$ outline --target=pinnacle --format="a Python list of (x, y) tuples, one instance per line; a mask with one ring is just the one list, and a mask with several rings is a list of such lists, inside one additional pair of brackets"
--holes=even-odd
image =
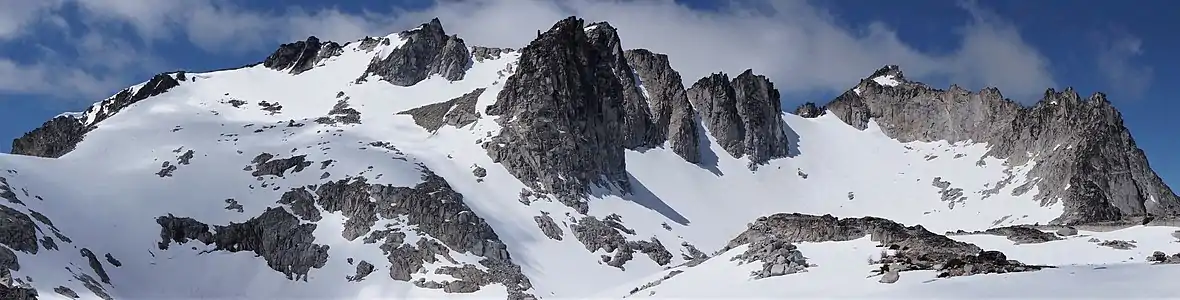
[(874, 78), (882, 76), (892, 76), (896, 79), (903, 80), (904, 78), (903, 74), (899, 66), (890, 64), (891, 65), (886, 65), (875, 71), (869, 78)]

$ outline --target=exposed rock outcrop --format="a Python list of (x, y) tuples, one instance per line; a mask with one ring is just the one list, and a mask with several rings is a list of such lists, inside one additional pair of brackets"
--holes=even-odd
[(663, 54), (657, 54), (645, 49), (625, 50), (624, 55), (637, 74), (646, 93), (650, 107), (652, 122), (652, 134), (657, 138), (654, 142), (659, 143), (667, 141), (673, 152), (692, 163), (699, 163), (701, 158), (699, 148), (698, 125), (694, 119), (696, 113), (689, 102), (679, 73), (672, 68), (667, 55)]
[(477, 46), (473, 46), (471, 50), (472, 57), (475, 61), (480, 62), (484, 60), (493, 59), (497, 59), (501, 58), (501, 55), (511, 53), (516, 50), (509, 48), (497, 48)]
[[(420, 239), (416, 248), (402, 243), (405, 234), (385, 231), (374, 231), (366, 241), (384, 239), (385, 243), (382, 248), (387, 254), (391, 263), (391, 277), (397, 280), (410, 281), (409, 273), (417, 270), (422, 264), (433, 262), (438, 255), (449, 256), (449, 249), (461, 253), (467, 253), (484, 258), (478, 262), (488, 269), (484, 271), (469, 265), (464, 265), (461, 279), (436, 286), (448, 292), (472, 292), (491, 283), (499, 283), (507, 287), (510, 299), (525, 299), (534, 297), (526, 292), (532, 288), (531, 283), (523, 274), (519, 266), (512, 261), (506, 246), (492, 228), (463, 202), (463, 195), (453, 190), (445, 179), (422, 167), (422, 182), (413, 187), (399, 187), (384, 185), (369, 185), (365, 194), (352, 194), (354, 198), (372, 199), (372, 205), (378, 217), (389, 220), (405, 218), (406, 225), (415, 226), (419, 232), (429, 235), (435, 240)], [(439, 269), (439, 274), (445, 274), (451, 271), (453, 276), (460, 271)], [(426, 282), (421, 282), (420, 287), (434, 286)], [(345, 206), (341, 210), (362, 210)]]
[(1180, 253), (1169, 255), (1161, 251), (1154, 251), (1152, 255), (1146, 259), (1154, 264), (1180, 264)]
[(251, 161), (254, 165), (251, 175), (256, 177), (261, 176), (275, 176), (282, 177), (289, 169), (292, 173), (299, 172), (312, 165), (311, 161), (306, 160), (306, 155), (300, 155), (279, 159), (275, 159), (273, 155), (265, 152), (258, 155)]
[(180, 85), (178, 81), (174, 79), (172, 74), (162, 73), (164, 74), (157, 74), (137, 89), (133, 88), (124, 89), (113, 97), (103, 101), (89, 109), (87, 113), (93, 113), (93, 118), (85, 120), (83, 122), (92, 126), (112, 116), (133, 104), (153, 96), (162, 94)]
[(583, 28), (581, 19), (570, 17), (559, 22), (522, 49), (516, 72), (508, 78), (495, 103), (488, 106), (486, 113), (497, 116), (502, 128), (499, 134), (484, 144), (490, 157), (531, 188), (553, 194), (559, 201), (584, 213), (588, 211), (585, 195), (593, 185), (614, 186), (625, 192), (630, 192), (630, 181), (625, 169), (623, 120), (625, 116), (622, 86), (608, 61), (603, 61), (598, 49), (591, 44)]
[(951, 259), (944, 263), (934, 265), (928, 268), (922, 265), (908, 264), (909, 257), (900, 256), (900, 261), (907, 263), (904, 266), (909, 269), (923, 270), (930, 269), (939, 271), (937, 277), (941, 278), (984, 274), (1022, 272), (1033, 271), (1054, 267), (1049, 266), (1031, 265), (1027, 265), (1015, 260), (1009, 260), (1004, 253), (997, 251), (983, 251), (978, 254), (965, 256)]
[[(344, 217), (343, 228), (340, 234), (344, 239), (352, 241), (362, 237), (365, 244), (377, 244), (389, 261), (389, 277), (395, 280), (411, 281), (412, 275), (441, 259), (463, 267), (440, 267), (432, 271), (441, 274), (453, 271), (459, 280), (443, 282), (424, 281), (413, 283), (419, 287), (441, 289), (447, 292), (469, 293), (493, 283), (502, 284), (508, 288), (511, 299), (529, 299), (531, 284), (511, 258), (506, 246), (492, 228), (463, 202), (463, 195), (452, 189), (448, 182), (420, 164), (422, 182), (412, 187), (372, 184), (364, 177), (351, 177), (319, 184), (294, 188), (283, 194), (278, 203), (285, 205), (295, 216), (308, 221), (319, 221), (323, 214), (338, 214)], [(363, 262), (356, 267), (356, 273), (346, 278), (351, 281), (361, 281), (376, 269), (371, 263)], [(452, 259), (453, 253), (464, 253), (480, 257), (479, 263), (482, 267)], [(172, 232), (203, 232), (199, 229), (183, 229), (201, 225), (174, 221), (168, 228), (183, 228)], [(406, 243), (409, 230), (416, 236), (416, 242)], [(189, 239), (202, 239), (202, 234), (180, 235)], [(378, 221), (385, 223), (385, 228), (374, 228)]]
[(156, 221), (161, 227), (158, 249), (165, 250), (174, 242), (182, 244), (191, 240), (195, 240), (207, 245), (215, 245), (215, 251), (237, 252), (242, 251), (251, 251), (265, 259), (270, 268), (286, 275), (289, 280), (307, 280), (307, 274), (313, 268), (322, 268), (327, 262), (329, 246), (316, 244), (313, 232), (316, 228), (316, 224), (303, 224), (293, 215), (278, 207), (267, 208), (264, 213), (243, 223), (233, 223), (223, 226), (217, 225), (211, 226), (191, 218), (178, 217), (171, 215), (158, 217)]
[(20, 205), (25, 205), (24, 201), (21, 201), (13, 190), (9, 185), (6, 178), (0, 176), (0, 199), (4, 199), (9, 203)]
[(564, 232), (556, 223), (553, 219), (547, 212), (543, 212), (542, 216), (533, 216), (534, 220), (538, 227), (545, 236), (551, 239), (559, 241), (563, 240)]
[(1137, 247), (1133, 241), (1115, 240), (1107, 240), (1100, 242), (1096, 245), (1108, 247), (1119, 250), (1129, 250)]
[(657, 286), (661, 284), (665, 281), (670, 279), (684, 272), (683, 270), (673, 270), (668, 273), (659, 279), (651, 282), (646, 283), (643, 285), (632, 289), (628, 294), (633, 295), (643, 290), (652, 288)]
[(880, 242), (884, 245), (896, 245), (901, 248), (900, 252), (910, 252), (933, 261), (944, 261), (950, 258), (979, 253), (981, 249), (974, 245), (954, 240), (942, 235), (931, 232), (919, 225), (907, 227), (903, 225), (886, 219), (874, 217), (852, 218), (837, 218), (831, 215), (817, 216), (794, 213), (790, 214), (781, 213), (759, 218), (745, 231), (729, 242), (725, 249), (769, 238), (789, 242), (812, 242), (845, 241), (871, 236), (872, 240)]
[(619, 216), (612, 214), (601, 220), (595, 217), (589, 216), (583, 217), (575, 224), (569, 226), (576, 239), (582, 243), (588, 251), (594, 252), (600, 249), (608, 253), (614, 253), (613, 257), (604, 255), (602, 258), (604, 263), (611, 266), (623, 269), (625, 264), (632, 259), (635, 252), (643, 253), (659, 265), (666, 265), (671, 262), (672, 255), (662, 244), (659, 240), (653, 237), (649, 240), (628, 240), (625, 235), (635, 235), (635, 231), (623, 225)]
[(33, 254), (37, 254), (39, 250), (37, 239), (37, 231), (39, 230), (32, 218), (22, 212), (4, 205), (0, 205), (0, 237), (0, 244), (4, 245), (13, 250)]
[(868, 236), (896, 253), (884, 258), (879, 263), (891, 264), (889, 268), (900, 267), (904, 270), (939, 270), (942, 277), (992, 273), (1001, 273), (1037, 270), (1043, 267), (1025, 265), (1017, 261), (1008, 260), (998, 251), (983, 251), (976, 245), (958, 241), (929, 231), (919, 225), (907, 226), (885, 219), (873, 217), (851, 218), (837, 218), (830, 215), (821, 216), (781, 213), (759, 218), (751, 224), (748, 229), (729, 242), (720, 253), (748, 243), (752, 249), (790, 249), (783, 243), (807, 242), (848, 241)]
[(82, 248), (80, 251), (81, 256), (87, 259), (88, 264), (94, 273), (99, 276), (100, 279), (103, 283), (110, 284), (110, 280), (109, 276), (102, 265), (100, 261), (94, 253), (90, 250), (86, 248)]
[(59, 116), (46, 122), (39, 127), (12, 141), (11, 150), (12, 154), (54, 158), (59, 157), (73, 150), (76, 145), (81, 142), (88, 129), (76, 118), (65, 116)]
[(725, 73), (715, 73), (696, 82), (687, 92), (688, 99), (700, 114), (701, 121), (722, 148), (736, 159), (748, 155), (751, 168), (775, 158), (786, 157), (788, 153), (788, 143), (784, 129), (785, 125), (781, 118), (782, 111), (779, 92), (765, 76), (753, 74), (752, 70), (747, 70), (731, 80)]
[(774, 239), (761, 239), (750, 243), (749, 246), (745, 252), (732, 258), (731, 260), (742, 260), (745, 262), (762, 262), (762, 268), (751, 272), (751, 278), (758, 279), (792, 274), (806, 271), (806, 269), (809, 265), (806, 259), (796, 246), (790, 243)]
[(399, 114), (412, 116), (416, 124), (431, 132), (436, 131), (444, 125), (450, 125), (454, 127), (462, 127), (475, 122), (480, 116), (476, 109), (478, 99), (486, 89), (484, 88), (479, 88), (468, 93), (453, 99), (443, 102), (430, 104), (397, 113)]
[(821, 116), (826, 113), (825, 108), (819, 107), (813, 102), (806, 102), (796, 108), (794, 114), (806, 118), (813, 118)]
[(6, 246), (0, 246), (0, 286), (11, 284), (11, 271), (19, 271), (21, 268), (19, 261), (15, 253)]
[(439, 19), (435, 18), (415, 29), (404, 31), (397, 35), (406, 42), (393, 50), (385, 57), (374, 57), (360, 79), (363, 79), (371, 75), (379, 76), (385, 81), (398, 86), (411, 86), (433, 75), (439, 75), (450, 81), (456, 81), (461, 80), (472, 63), (471, 55), (463, 40), (455, 36), (447, 36)]
[(1036, 105), (1024, 106), (1003, 97), (997, 89), (989, 87), (975, 93), (956, 86), (942, 90), (906, 80), (897, 66), (885, 66), (825, 106), (845, 122), (859, 129), (865, 129), (870, 119), (874, 120), (887, 135), (902, 141), (932, 141), (936, 140), (986, 142), (990, 147), (989, 155), (1008, 159), (1007, 164), (1013, 166), (1036, 161), (1028, 177), (1037, 179), (1038, 194), (1033, 197), (1043, 205), (1063, 201), (1065, 212), (1052, 223), (1072, 224), (1114, 221), (1147, 214), (1174, 215), (1180, 213), (1180, 200), (1149, 166), (1146, 156), (1137, 146), (1123, 123), (1121, 115), (1100, 92), (1084, 100), (1071, 88), (1058, 92), (1050, 88)]
[(982, 231), (967, 232), (962, 230), (954, 232), (948, 232), (947, 235), (985, 234), (1003, 236), (1017, 244), (1041, 243), (1059, 240), (1062, 239), (1053, 233), (1043, 231), (1032, 226), (1021, 225), (992, 228)]
[(77, 299), (81, 297), (76, 293), (76, 292), (71, 289), (67, 287), (61, 286), (59, 286), (54, 288), (54, 292), (71, 299)]
[(263, 66), (272, 69), (281, 71), (286, 70), (293, 74), (299, 74), (315, 67), (323, 60), (343, 53), (343, 47), (335, 42), (321, 42), (316, 36), (310, 36), (304, 41), (299, 41), (283, 44), (270, 55), (262, 62)]
[(357, 282), (361, 281), (375, 270), (375, 267), (371, 263), (362, 260), (357, 264), (355, 274), (347, 276), (346, 279), (349, 281)]
[(328, 125), (344, 125), (357, 124), (361, 123), (361, 113), (357, 110), (351, 107), (347, 97), (337, 100), (337, 103), (333, 105), (333, 108), (329, 110), (326, 116), (319, 117), (315, 119), (316, 123)]
[(37, 291), (31, 288), (19, 287), (11, 287), (0, 284), (0, 299), (23, 300), (37, 300), (38, 295)]

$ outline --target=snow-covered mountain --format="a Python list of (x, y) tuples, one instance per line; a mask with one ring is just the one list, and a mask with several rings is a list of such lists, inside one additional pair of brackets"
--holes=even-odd
[(1134, 286), (1135, 296), (1171, 297), (1165, 277), (1180, 274), (1180, 267), (1148, 265), (1150, 261), (1180, 263), (1174, 227), (1180, 200), (1152, 171), (1115, 110), (1101, 93), (1083, 100), (1072, 90), (1048, 91), (1041, 102), (1027, 107), (1003, 98), (998, 90), (937, 89), (905, 78), (898, 66), (884, 66), (826, 105), (807, 104), (785, 114), (771, 79), (748, 71), (735, 76), (719, 73), (693, 81), (675, 72), (675, 58), (641, 49), (626, 50), (613, 26), (568, 17), (522, 49), (475, 47), (446, 32), (437, 19), (403, 32), (341, 44), (311, 39), (282, 45), (260, 64), (220, 71), (163, 73), (93, 105), (86, 112), (62, 114), (13, 142), (13, 154), (0, 157), (0, 299), (329, 298), (529, 298), (933, 296), (1093, 296)]

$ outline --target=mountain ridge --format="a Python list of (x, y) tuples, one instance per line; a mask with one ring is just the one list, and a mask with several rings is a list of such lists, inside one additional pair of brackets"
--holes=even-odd
[[(1025, 272), (1042, 268), (1003, 258), (1003, 253), (936, 233), (1043, 222), (1066, 225), (1132, 220), (1147, 223), (1175, 213), (1175, 196), (1149, 167), (1121, 121), (1121, 115), (1102, 96), (1083, 102), (1071, 89), (1050, 93), (1036, 107), (1013, 109), (994, 87), (974, 93), (953, 86), (947, 92), (906, 80), (897, 66), (885, 66), (827, 105), (802, 105), (795, 115), (785, 114), (774, 82), (750, 69), (732, 78), (723, 72), (704, 77), (687, 87), (668, 56), (641, 49), (625, 49), (611, 24), (566, 17), (522, 49), (467, 47), (460, 38), (446, 34), (436, 17), (422, 27), (342, 44), (314, 38), (281, 45), (261, 63), (230, 72), (165, 72), (92, 106), (88, 111), (55, 118), (13, 142), (13, 153), (55, 159), (35, 160), (1, 155), (8, 202), (0, 212), (24, 220), (18, 231), (34, 244), (82, 247), (82, 258), (13, 247), (19, 241), (0, 241), (16, 254), (0, 256), (49, 265), (65, 266), (68, 274), (60, 291), (41, 280), (56, 273), (34, 269), (37, 280), (15, 280), (66, 296), (67, 284), (100, 298), (166, 297), (182, 287), (204, 297), (436, 297), (441, 295), (532, 299), (552, 296), (588, 296), (593, 290), (631, 284), (638, 276), (692, 268), (710, 259), (740, 252), (741, 262), (763, 262), (758, 279), (824, 269), (803, 260), (792, 242), (856, 242), (870, 237), (879, 247), (899, 247), (891, 259), (909, 270), (932, 270), (959, 277), (981, 273)], [(227, 276), (226, 280), (258, 280), (260, 288), (208, 278), (192, 282), (172, 282), (162, 272), (217, 274), (229, 258), (238, 269), (265, 263), (252, 277)], [(83, 233), (85, 228), (120, 225), (127, 239), (114, 242)], [(90, 198), (119, 198), (113, 206), (72, 210)], [(1137, 168), (1126, 177), (1104, 173), (1112, 164)], [(999, 112), (981, 121), (964, 116), (981, 109)], [(940, 115), (929, 108), (959, 107), (967, 113)], [(43, 188), (49, 184), (79, 181), (78, 187)], [(585, 274), (592, 285), (564, 274)], [(121, 263), (99, 262), (96, 252)], [(1019, 151), (1035, 150), (1041, 153), (1020, 158)], [(146, 282), (145, 286), (116, 285), (122, 282)], [(73, 264), (90, 265), (92, 276)], [(259, 258), (232, 255), (250, 251)]]
[[(863, 79), (854, 87), (821, 107), (808, 102), (796, 108), (795, 114), (810, 117), (821, 115), (832, 109), (846, 123), (861, 130), (865, 129), (869, 118), (886, 119), (890, 117), (865, 106), (861, 91), (871, 95), (900, 90), (912, 95), (901, 95), (898, 101), (903, 102), (919, 97), (931, 97), (923, 94), (941, 94), (948, 97), (982, 97), (983, 105), (999, 105), (991, 110), (1033, 110), (1060, 103), (1072, 108), (1081, 103), (1107, 111), (1110, 116), (1097, 121), (1110, 126), (1109, 134), (1125, 136), (1122, 149), (1102, 151), (1117, 153), (1122, 150), (1133, 154), (1121, 163), (1138, 173), (1131, 183), (1141, 200), (1131, 200), (1125, 191), (1121, 193), (1105, 192), (1107, 183), (1116, 179), (1098, 179), (1096, 184), (1105, 199), (1092, 197), (1083, 204), (1070, 205), (1069, 217), (1063, 215), (1059, 222), (1072, 224), (1116, 221), (1153, 215), (1171, 216), (1180, 214), (1180, 198), (1151, 170), (1146, 158), (1122, 123), (1122, 116), (1100, 91), (1083, 100), (1071, 86), (1060, 92), (1048, 87), (1043, 98), (1034, 104), (1027, 106), (1003, 97), (997, 88), (989, 87), (973, 92), (953, 84), (946, 90), (907, 80), (898, 65), (886, 65)], [(417, 28), (395, 34), (408, 39), (406, 48), (397, 48), (381, 61), (376, 56), (358, 82), (371, 73), (382, 77), (395, 76), (390, 82), (396, 85), (411, 85), (431, 74), (438, 74), (452, 81), (459, 80), (472, 60), (463, 58), (471, 55), (459, 37), (446, 35), (439, 20), (435, 18)], [(753, 150), (751, 168), (762, 162), (787, 155), (785, 136), (762, 133), (756, 134), (770, 138), (771, 142), (756, 141), (765, 137), (746, 136), (745, 132), (758, 128), (739, 128), (750, 121), (734, 119), (749, 115), (730, 110), (719, 115), (711, 112), (710, 105), (698, 103), (691, 106), (689, 111), (705, 109), (706, 123), (692, 122), (691, 128), (711, 122), (722, 130), (713, 130), (730, 154), (739, 157), (745, 155), (746, 149)], [(668, 125), (654, 126), (644, 91), (635, 85), (643, 75), (631, 70), (630, 63), (613, 62), (612, 70), (617, 70), (624, 93), (626, 111), (622, 128), (627, 136), (626, 149), (649, 147), (668, 139), (659, 137), (659, 132), (668, 130)], [(59, 116), (13, 141), (12, 153), (45, 157), (57, 157), (67, 152), (86, 130), (66, 121), (71, 116)], [(295, 75), (312, 68), (317, 63), (329, 57), (340, 55), (342, 45), (330, 41), (321, 43), (318, 38), (311, 36), (306, 40), (282, 45), (259, 64), (275, 70), (286, 70)], [(160, 73), (142, 85), (153, 87), (131, 95), (134, 85), (107, 99), (108, 104), (92, 107), (82, 122), (91, 126), (119, 110), (119, 106), (126, 106), (166, 91), (179, 83), (165, 74), (176, 74), (182, 82), (184, 71)], [(588, 40), (594, 41), (601, 52), (613, 52), (603, 58), (626, 61), (627, 52), (635, 53), (630, 56), (638, 61), (645, 49), (623, 51), (615, 28), (605, 21), (585, 25)], [(902, 141), (971, 140), (996, 141), (1004, 138), (965, 138), (962, 133), (918, 133), (896, 130), (896, 138)], [(770, 102), (771, 106), (765, 109), (753, 108), (753, 111), (782, 111), (781, 102), (768, 100), (778, 98), (778, 93), (769, 80), (757, 74), (770, 87), (762, 89), (772, 93), (750, 103)], [(721, 76), (728, 81), (728, 74), (716, 73), (700, 80), (685, 91), (690, 103), (710, 96), (696, 96), (710, 77)], [(681, 129), (679, 153), (693, 163), (692, 133)], [(363, 49), (389, 43), (387, 38), (364, 38), (358, 41)], [(404, 60), (449, 65), (414, 66), (403, 71)], [(1015, 150), (993, 149), (992, 155), (1002, 158), (1012, 157)], [(1066, 187), (1071, 179), (1056, 179), (1054, 186)], [(1054, 202), (1051, 195), (1038, 196), (1042, 204)], [(576, 19), (571, 17), (555, 25), (551, 32)], [(734, 79), (754, 76), (752, 69), (748, 69)], [(881, 78), (891, 78), (900, 88), (882, 83)], [(424, 51), (426, 55), (415, 59), (399, 58), (417, 54)], [(1002, 123), (1011, 121), (994, 119), (976, 123)], [(967, 101), (954, 99), (941, 103), (962, 103), (973, 105)], [(686, 117), (678, 117), (679, 124), (689, 124)], [(1110, 198), (1120, 198), (1117, 204), (1111, 204)], [(726, 99), (734, 95), (715, 97), (710, 99)], [(731, 90), (727, 81), (721, 88)], [(766, 132), (782, 131), (771, 127)], [(1092, 179), (1077, 179), (1084, 182), (1096, 181)], [(425, 50), (401, 50), (416, 47)], [(1035, 122), (1021, 126), (1038, 126)], [(734, 92), (716, 91), (711, 93), (730, 93)], [(971, 135), (971, 129), (961, 130)], [(1110, 164), (1105, 162), (1094, 162), (1099, 165)], [(1067, 193), (1063, 187), (1057, 193)], [(681, 110), (680, 116), (689, 114)], [(1124, 183), (1119, 188), (1128, 189)]]
[[(1059, 92), (1052, 88), (1047, 89), (1043, 98), (1035, 104), (1026, 106), (1002, 97), (998, 89), (989, 87), (973, 93), (953, 84), (949, 90), (932, 89), (927, 85), (906, 80), (897, 66), (886, 66), (825, 106), (852, 126), (863, 129), (870, 117), (883, 125), (886, 132), (902, 141), (969, 140), (994, 145), (989, 154), (997, 157), (1014, 158), (1016, 163), (1028, 159), (1017, 154), (1051, 152), (1064, 145), (1067, 151), (1077, 147), (1089, 152), (1076, 154), (1072, 157), (1044, 160), (1053, 164), (1068, 164), (1072, 161), (1084, 161), (1084, 165), (1052, 166), (1052, 170), (1036, 169), (1036, 176), (1053, 181), (1041, 186), (1052, 191), (1038, 194), (1037, 199), (1043, 203), (1062, 201), (1067, 202), (1065, 215), (1055, 221), (1068, 224), (1111, 221), (1153, 215), (1173, 216), (1180, 213), (1180, 200), (1150, 167), (1145, 156), (1123, 124), (1121, 113), (1099, 92), (1084, 100), (1071, 87)], [(1132, 178), (1110, 178), (1102, 173), (1130, 172)], [(1053, 199), (1053, 193), (1067, 195), (1069, 199)], [(928, 108), (916, 114), (907, 113), (923, 106)], [(1067, 189), (1072, 185), (1082, 186), (1083, 191)], [(958, 110), (956, 116), (948, 107)], [(931, 108), (944, 108), (941, 113)], [(926, 130), (914, 126), (930, 126)], [(1054, 140), (1047, 143), (1043, 137)]]

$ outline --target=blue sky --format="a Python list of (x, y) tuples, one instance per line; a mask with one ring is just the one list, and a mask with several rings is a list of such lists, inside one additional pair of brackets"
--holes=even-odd
[(1172, 53), (1180, 53), (1180, 39), (1174, 38), (1180, 15), (1180, 1), (1138, 0), (1133, 5), (1111, 1), (1025, 0), (952, 1), (934, 0), (896, 0), (886, 3), (860, 0), (608, 1), (582, 0), (545, 1), (506, 0), (430, 1), (326, 1), (310, 0), (264, 1), (191, 0), (181, 1), (129, 0), (0, 0), (0, 71), (0, 151), (8, 151), (8, 141), (61, 112), (84, 110), (86, 106), (159, 72), (180, 69), (196, 71), (232, 67), (259, 61), (279, 44), (313, 35), (332, 40), (348, 40), (403, 30), (438, 15), (450, 33), (457, 33), (471, 44), (518, 47), (563, 16), (574, 14), (593, 20), (608, 20), (621, 30), (624, 47), (642, 47), (669, 54), (677, 68), (690, 80), (714, 71), (739, 72), (747, 67), (770, 76), (784, 93), (785, 108), (807, 101), (825, 102), (883, 64), (899, 64), (909, 77), (944, 87), (952, 81), (974, 89), (997, 85), (1006, 96), (1028, 103), (1047, 88), (1073, 86), (1085, 95), (1103, 90), (1120, 110), (1140, 146), (1147, 152), (1154, 168), (1170, 183), (1180, 183), (1180, 160), (1170, 153), (1180, 145), (1173, 132), (1178, 122), (1170, 117), (1179, 105), (1168, 92), (1171, 83), (1180, 81), (1180, 63)]

